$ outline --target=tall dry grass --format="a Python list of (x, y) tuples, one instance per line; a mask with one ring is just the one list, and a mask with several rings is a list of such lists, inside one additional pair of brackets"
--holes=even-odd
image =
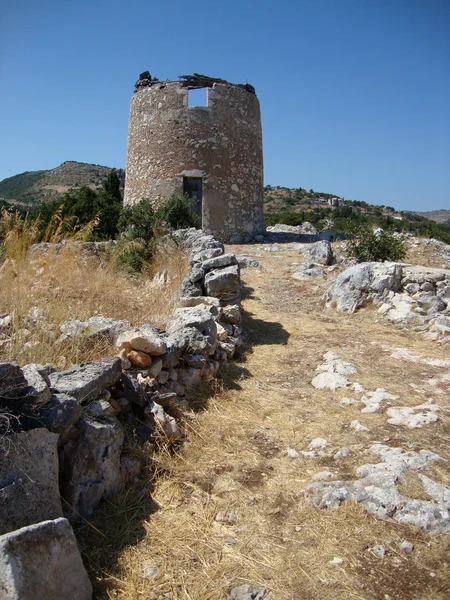
[[(106, 255), (101, 259), (86, 252), (84, 242), (90, 237), (95, 221), (82, 228), (73, 221), (62, 219), (59, 213), (55, 215), (42, 238), (39, 222), (21, 218), (17, 213), (4, 210), (0, 213), (0, 237), (2, 241), (0, 275), (0, 316), (11, 315), (11, 323), (0, 327), (0, 361), (12, 360), (21, 364), (33, 362), (54, 364), (61, 369), (76, 363), (110, 355), (115, 351), (107, 339), (88, 340), (83, 338), (60, 342), (60, 325), (67, 320), (85, 320), (94, 315), (129, 320), (133, 326), (148, 322), (162, 327), (175, 306), (177, 292), (186, 271), (186, 258), (180, 247), (167, 240), (158, 244), (151, 267), (142, 276), (129, 276), (117, 268), (117, 254)], [(41, 239), (52, 244), (45, 252), (30, 252), (31, 245)]]

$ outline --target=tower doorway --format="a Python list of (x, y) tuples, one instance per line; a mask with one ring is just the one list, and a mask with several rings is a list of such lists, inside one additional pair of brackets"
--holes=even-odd
[(202, 222), (202, 177), (183, 177), (183, 193), (187, 195), (192, 201), (191, 208), (192, 213), (198, 216), (199, 220), (199, 225), (201, 228)]

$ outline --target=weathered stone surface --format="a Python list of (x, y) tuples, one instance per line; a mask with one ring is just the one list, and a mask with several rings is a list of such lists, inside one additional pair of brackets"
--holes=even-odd
[(167, 348), (162, 336), (163, 332), (159, 329), (150, 324), (146, 324), (132, 329), (121, 334), (117, 340), (116, 345), (119, 350), (123, 348), (131, 349), (141, 351), (153, 356), (160, 356), (164, 354)]
[(350, 382), (345, 375), (351, 375), (357, 372), (353, 364), (341, 360), (336, 352), (328, 352), (323, 355), (324, 361), (322, 364), (317, 367), (318, 374), (313, 379), (311, 383), (317, 389), (330, 389), (334, 391), (339, 388), (344, 388), (350, 385)]
[(36, 403), (42, 404), (47, 402), (51, 399), (52, 393), (49, 386), (50, 381), (44, 366), (36, 364), (28, 364), (23, 367), (22, 371), (30, 388), (29, 393), (36, 397)]
[(106, 388), (116, 383), (122, 373), (121, 360), (117, 357), (114, 358), (82, 363), (71, 368), (65, 371), (54, 373), (50, 375), (51, 390), (56, 393), (63, 393), (76, 398), (80, 403), (87, 402), (93, 399), (98, 395)]
[(186, 277), (183, 281), (181, 286), (180, 291), (183, 297), (197, 297), (202, 296), (203, 292), (201, 283), (198, 281), (194, 283), (188, 278), (190, 277)]
[(316, 279), (325, 279), (325, 272), (323, 268), (317, 267), (311, 267), (308, 265), (303, 265), (298, 270), (291, 275), (291, 278), (295, 280), (306, 281)]
[(401, 425), (410, 428), (421, 428), (427, 425), (438, 421), (439, 419), (438, 413), (439, 409), (436, 405), (433, 404), (433, 400), (431, 399), (419, 405), (408, 407), (392, 407), (387, 409), (388, 423), (395, 425)]
[(243, 255), (236, 255), (237, 260), (240, 267), (242, 270), (242, 268), (255, 267), (255, 268), (260, 266), (260, 264), (256, 259)]
[[(187, 329), (193, 328), (197, 329), (208, 342), (208, 346), (206, 350), (207, 354), (213, 354), (217, 343), (217, 329), (212, 312), (216, 308), (203, 305), (190, 308), (184, 308), (176, 309), (173, 314), (167, 325), (167, 329), (169, 333), (182, 332), (186, 332)], [(195, 339), (191, 345), (191, 336), (186, 336), (186, 333), (181, 334), (186, 340), (184, 348), (186, 350), (188, 346), (195, 345), (196, 341)]]
[(386, 290), (397, 292), (401, 290), (402, 265), (395, 263), (362, 263), (348, 268), (342, 273), (338, 275), (323, 297), (330, 306), (335, 306), (340, 312), (353, 312), (362, 305), (366, 301), (382, 294)]
[(0, 401), (4, 401), (8, 399), (15, 399), (20, 398), (27, 394), (29, 385), (20, 367), (15, 363), (6, 362), (4, 363), (0, 363)]
[(80, 417), (83, 409), (79, 403), (74, 397), (63, 394), (53, 394), (49, 402), (43, 406), (39, 408), (38, 418), (41, 424), (50, 431), (56, 433), (66, 433)]
[(204, 284), (207, 295), (217, 297), (233, 295), (239, 295), (240, 287), (240, 277), (238, 265), (233, 265), (231, 266), (219, 269), (214, 269), (207, 273), (204, 280)]
[(411, 524), (428, 533), (444, 533), (450, 531), (450, 487), (436, 482), (419, 474), (425, 492), (431, 496), (433, 500), (419, 500), (406, 497), (399, 493), (397, 486), (404, 473), (425, 470), (430, 462), (442, 459), (436, 454), (426, 450), (405, 452), (401, 447), (393, 448), (380, 444), (374, 444), (370, 449), (372, 453), (379, 455), (383, 461), (379, 463), (363, 465), (356, 470), (358, 480), (312, 483), (307, 486), (305, 492), (307, 501), (318, 508), (325, 509), (336, 509), (345, 500), (354, 501), (361, 504), (372, 515), (381, 519), (392, 519), (401, 524)]
[(205, 273), (204, 269), (200, 266), (194, 265), (189, 271), (187, 275), (187, 277), (191, 283), (195, 283), (202, 280), (204, 278), (205, 274)]
[(220, 300), (216, 298), (207, 296), (200, 296), (196, 297), (191, 297), (193, 298), (185, 297), (181, 297), (178, 303), (180, 307), (193, 307), (198, 305), (203, 304), (220, 307)]
[(62, 510), (58, 484), (58, 464), (57, 447), (58, 435), (42, 428), (3, 437), (0, 442), (0, 534), (44, 520), (57, 518), (62, 516)]
[(7, 534), (0, 536), (0, 587), (2, 600), (70, 600), (92, 600), (92, 587), (83, 564), (72, 529), (68, 521), (62, 517), (54, 520), (48, 520), (22, 528)]
[(241, 312), (240, 308), (238, 304), (232, 304), (222, 307), (220, 315), (220, 320), (226, 323), (233, 324), (240, 324), (241, 320)]
[(67, 435), (64, 445), (60, 453), (60, 477), (61, 493), (63, 500), (64, 512), (67, 517), (76, 520), (80, 516), (90, 519), (103, 498), (109, 498), (120, 490), (123, 484), (120, 467), (120, 460), (124, 439), (123, 427), (114, 416), (103, 417), (101, 422), (88, 417), (82, 418), (75, 424)]
[(129, 321), (125, 320), (121, 320), (100, 316), (94, 316), (85, 321), (75, 320), (66, 321), (60, 326), (61, 340), (65, 340), (83, 336), (90, 338), (103, 336), (109, 338), (113, 344), (120, 333), (129, 329), (131, 325)]
[(228, 596), (229, 600), (275, 600), (274, 596), (265, 588), (258, 586), (247, 584), (234, 588), (230, 591)]
[(136, 367), (143, 368), (149, 367), (152, 363), (152, 359), (150, 355), (144, 352), (136, 350), (131, 350), (127, 353), (127, 357), (132, 364), (132, 365)]
[(227, 267), (231, 265), (237, 265), (238, 263), (237, 259), (235, 254), (231, 253), (226, 253), (228, 254), (223, 254), (217, 257), (206, 260), (201, 263), (201, 267), (205, 273), (218, 268)]
[[(187, 98), (188, 90), (182, 83), (176, 81), (139, 88), (132, 98), (128, 133), (127, 178), (125, 188), (124, 203), (132, 205), (149, 196), (157, 207), (168, 200), (172, 194), (183, 193), (183, 177), (207, 177), (202, 200), (202, 227), (205, 232), (212, 232), (219, 240), (229, 240), (232, 236), (240, 234), (244, 237), (264, 232), (263, 196), (262, 143), (259, 101), (254, 93), (249, 92), (249, 86), (240, 87), (224, 82), (215, 84), (208, 89), (208, 106), (197, 108), (188, 107)], [(202, 238), (190, 236), (191, 241), (198, 243)]]
[(309, 246), (306, 253), (309, 261), (327, 266), (332, 264), (333, 256), (332, 248), (330, 242), (325, 240), (324, 240), (313, 243)]
[(129, 401), (141, 407), (144, 407), (148, 403), (148, 399), (146, 394), (138, 382), (132, 377), (125, 373), (123, 373), (121, 377), (121, 382), (123, 386), (125, 398)]

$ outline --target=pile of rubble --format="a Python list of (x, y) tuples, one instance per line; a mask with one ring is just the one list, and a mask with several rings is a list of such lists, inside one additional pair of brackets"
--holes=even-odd
[[(116, 345), (118, 357), (80, 364), (59, 373), (52, 365), (27, 365), (22, 368), (13, 363), (0, 363), (0, 503), (0, 586), (5, 592), (5, 598), (61, 597), (61, 577), (54, 574), (67, 572), (67, 556), (79, 556), (70, 566), (70, 587), (78, 590), (80, 599), (91, 598), (91, 587), (77, 550), (75, 539), (68, 521), (91, 517), (102, 501), (117, 493), (131, 480), (140, 476), (142, 465), (133, 449), (136, 442), (126, 432), (133, 429), (142, 442), (152, 442), (159, 433), (173, 442), (183, 437), (183, 410), (188, 408), (188, 392), (215, 376), (221, 364), (231, 359), (242, 343), (240, 296), (240, 267), (235, 254), (225, 254), (223, 245), (212, 237), (194, 229), (177, 232), (178, 239), (189, 251), (189, 269), (181, 289), (180, 308), (175, 310), (164, 331), (150, 324), (132, 328), (129, 322), (94, 316), (86, 322), (68, 321), (61, 327), (61, 335), (66, 337), (108, 335)], [(40, 571), (46, 570), (53, 575), (39, 580), (33, 575), (39, 556), (44, 556)], [(21, 566), (16, 574), (15, 563)]]

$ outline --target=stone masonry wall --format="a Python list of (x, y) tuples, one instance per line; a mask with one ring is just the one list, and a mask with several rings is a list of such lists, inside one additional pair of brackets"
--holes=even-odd
[(125, 193), (124, 204), (135, 204), (144, 198), (149, 198), (158, 206), (175, 193), (183, 193), (183, 177), (203, 177), (203, 191), (202, 228), (207, 233), (211, 233), (221, 241), (232, 241), (234, 236), (254, 236), (264, 232), (262, 135), (259, 102), (256, 95), (239, 86), (216, 83), (207, 90), (207, 107), (188, 107), (188, 89), (179, 82), (163, 82), (137, 90), (132, 99), (129, 122)]
[[(152, 442), (159, 433), (172, 443), (183, 437), (183, 411), (188, 408), (187, 398), (192, 389), (215, 377), (220, 365), (231, 359), (242, 343), (240, 300), (240, 268), (235, 254), (225, 254), (222, 243), (199, 230), (191, 229), (173, 233), (189, 252), (189, 270), (183, 283), (179, 305), (170, 318), (165, 331), (148, 324), (132, 328), (129, 322), (96, 316), (86, 322), (68, 321), (60, 328), (63, 336), (109, 337), (114, 340), (118, 353), (116, 357), (79, 364), (59, 373), (52, 365), (27, 365), (21, 368), (16, 363), (0, 363), (0, 584), (5, 600), (42, 598), (59, 600), (61, 591), (67, 587), (67, 555), (73, 563), (70, 582), (79, 600), (90, 600), (92, 590), (76, 546), (76, 542), (68, 521), (91, 518), (101, 502), (117, 493), (141, 473), (142, 463), (133, 451), (135, 436), (143, 442)], [(37, 570), (47, 573), (48, 577), (36, 577)]]

